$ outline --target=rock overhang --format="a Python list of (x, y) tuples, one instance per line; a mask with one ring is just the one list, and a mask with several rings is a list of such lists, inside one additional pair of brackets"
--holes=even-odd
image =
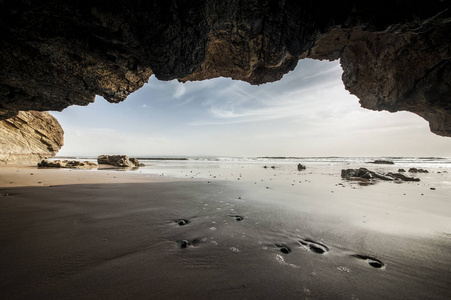
[(111, 102), (119, 102), (138, 89), (154, 74), (160, 80), (201, 80), (223, 76), (256, 84), (279, 80), (288, 72), (294, 69), (299, 59), (340, 60), (344, 72), (342, 78), (346, 89), (359, 98), (362, 106), (372, 110), (411, 111), (426, 119), (434, 133), (451, 137), (451, 29), (449, 1), (430, 1), (423, 3), (408, 1), (343, 1), (331, 3), (327, 1), (202, 1), (109, 1), (85, 1), (65, 2), (45, 0), (34, 3), (27, 1), (1, 2), (0, 7), (0, 27), (2, 31), (0, 58), (0, 117), (4, 119), (12, 116), (23, 110), (61, 110), (71, 105), (86, 105), (94, 101), (95, 95), (99, 95)]

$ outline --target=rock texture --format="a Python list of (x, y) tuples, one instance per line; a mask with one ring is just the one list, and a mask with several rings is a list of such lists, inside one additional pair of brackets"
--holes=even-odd
[(278, 80), (295, 67), (299, 59), (308, 58), (327, 60), (340, 59), (345, 87), (359, 98), (362, 106), (374, 110), (411, 111), (428, 120), (432, 131), (440, 135), (451, 136), (451, 65), (450, 61), (451, 29), (449, 0), (414, 1), (402, 0), (363, 1), (347, 0), (330, 2), (322, 0), (255, 0), (193, 1), (181, 0), (165, 1), (149, 0), (117, 1), (57, 1), (53, 0), (31, 1), (0, 1), (0, 69), (0, 118), (7, 118), (16, 114), (21, 110), (61, 110), (70, 105), (86, 105), (94, 100), (95, 95), (101, 95), (111, 102), (120, 102), (144, 84), (153, 73), (158, 79), (201, 80), (222, 76), (257, 84)]
[(424, 169), (410, 168), (408, 171), (408, 172), (413, 173), (429, 173), (429, 171)]
[(0, 121), (0, 130), (1, 134), (0, 143), (0, 163), (36, 163), (44, 158), (50, 157), (56, 154), (63, 144), (63, 131), (60, 125), (55, 118), (46, 112), (28, 111), (30, 112), (21, 112), (16, 116)]
[(118, 167), (138, 167), (143, 165), (139, 163), (138, 159), (134, 158), (128, 158), (128, 156), (124, 155), (99, 155), (97, 159), (98, 164), (105, 164), (112, 165)]
[(376, 173), (378, 172), (371, 171), (365, 168), (361, 168), (357, 169), (341, 169), (341, 177), (349, 180), (362, 179), (369, 180), (373, 180), (378, 179), (386, 181), (396, 181), (394, 180), (403, 181), (420, 181), (420, 179), (413, 177), (409, 177), (399, 173), (394, 173), (390, 172), (386, 174)]
[(39, 164), (38, 162), (38, 167), (42, 167), (61, 168), (90, 168), (99, 167), (96, 163), (88, 161), (79, 161), (71, 160), (73, 161), (63, 160), (42, 160)]

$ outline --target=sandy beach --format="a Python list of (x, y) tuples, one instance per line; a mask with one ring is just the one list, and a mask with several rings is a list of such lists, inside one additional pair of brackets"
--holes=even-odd
[[(155, 164), (153, 175), (143, 171), (45, 169), (23, 166), (3, 166), (0, 170), (0, 293), (2, 299), (231, 299), (420, 299), (450, 299), (451, 290), (451, 174), (441, 169), (431, 169), (429, 174), (414, 174), (422, 181), (405, 183), (381, 182), (366, 186), (341, 179), (339, 171), (343, 166), (319, 167), (300, 172), (290, 165), (278, 165), (273, 169), (253, 168), (243, 165), (225, 168), (213, 164), (206, 168), (164, 169)], [(373, 170), (391, 170), (399, 166), (373, 166)]]

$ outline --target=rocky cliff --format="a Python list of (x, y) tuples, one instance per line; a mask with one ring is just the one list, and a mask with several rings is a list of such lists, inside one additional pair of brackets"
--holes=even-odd
[(55, 118), (46, 112), (28, 111), (30, 112), (20, 112), (15, 116), (5, 120), (0, 121), (0, 130), (1, 134), (0, 145), (0, 163), (30, 163), (34, 164), (45, 158), (55, 155), (63, 144), (63, 131), (60, 125)]
[(401, 0), (364, 1), (350, 0), (337, 1), (311, 0), (302, 1), (292, 0), (227, 0), (117, 1), (57, 1), (53, 0), (31, 1), (0, 1), (0, 69), (0, 117), (5, 118), (15, 115), (19, 110), (61, 110), (70, 105), (87, 105), (99, 94), (111, 102), (120, 102), (144, 84), (153, 73), (159, 79), (200, 80), (222, 76), (258, 84), (278, 80), (297, 65), (297, 60), (307, 58), (333, 60), (340, 59), (345, 87), (359, 98), (362, 106), (374, 110), (411, 111), (428, 120), (432, 131), (440, 135), (451, 136), (451, 123), (450, 4), (448, 0), (415, 1)]

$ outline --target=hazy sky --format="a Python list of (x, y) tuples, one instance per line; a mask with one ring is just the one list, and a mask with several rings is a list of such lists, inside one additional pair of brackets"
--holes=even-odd
[(287, 74), (278, 82), (255, 86), (243, 82), (222, 78), (199, 82), (180, 83), (176, 81), (165, 82), (159, 81), (153, 76), (146, 85), (119, 104), (111, 104), (98, 96), (95, 102), (87, 107), (72, 106), (61, 112), (51, 112), (61, 124), (65, 132), (65, 144), (58, 155), (83, 155), (118, 154), (156, 156), (197, 156), (204, 155), (227, 156), (442, 156), (451, 157), (451, 138), (440, 137), (430, 133), (427, 122), (415, 114), (404, 112), (393, 113), (372, 111), (361, 108), (357, 98), (345, 90), (341, 78), (342, 70), (338, 62), (302, 60), (294, 71)]

